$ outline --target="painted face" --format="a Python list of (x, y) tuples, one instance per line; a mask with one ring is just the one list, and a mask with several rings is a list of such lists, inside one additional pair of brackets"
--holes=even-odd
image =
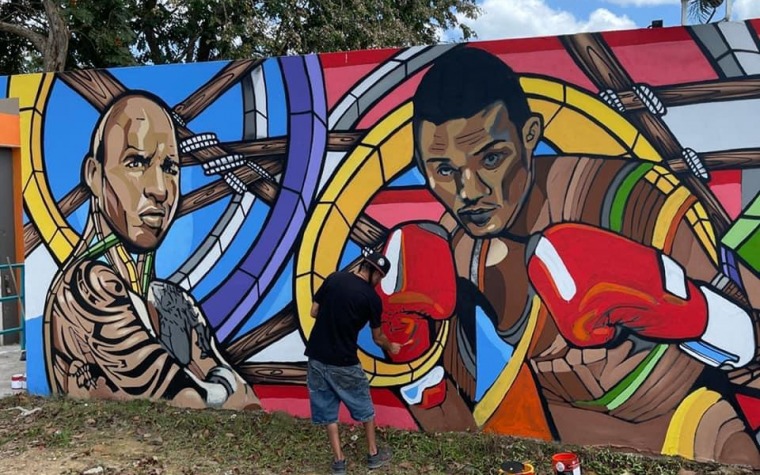
[(128, 98), (115, 110), (104, 129), (102, 148), (104, 146), (103, 163), (93, 171), (91, 190), (98, 199), (100, 211), (111, 228), (129, 248), (140, 251), (153, 250), (158, 246), (171, 225), (177, 208), (180, 183), (178, 149), (173, 124), (163, 109), (148, 98)]
[(519, 213), (532, 184), (532, 154), (539, 137), (541, 124), (538, 118), (532, 116), (519, 131), (510, 119), (508, 111), (500, 100), (468, 118), (454, 119), (438, 125), (425, 121), (421, 123), (418, 136), (418, 148), (430, 189), (471, 235), (478, 237), (496, 235), (510, 228)]

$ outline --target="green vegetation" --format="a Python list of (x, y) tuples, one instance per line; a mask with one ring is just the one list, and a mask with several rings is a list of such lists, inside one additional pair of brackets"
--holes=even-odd
[[(249, 413), (212, 410), (198, 411), (174, 408), (165, 404), (140, 401), (126, 403), (83, 401), (61, 398), (44, 399), (22, 395), (0, 399), (0, 452), (4, 466), (14, 468), (14, 473), (70, 474), (92, 473), (113, 474), (245, 474), (326, 473), (331, 458), (325, 436), (320, 428), (282, 413)], [(391, 447), (394, 453), (394, 465), (377, 473), (491, 474), (506, 459), (531, 462), (542, 475), (551, 473), (549, 463), (552, 453), (570, 449), (582, 457), (584, 475), (627, 474), (677, 474), (681, 469), (703, 474), (744, 474), (752, 471), (712, 464), (700, 464), (673, 458), (652, 458), (621, 453), (602, 448), (578, 448), (483, 434), (429, 434), (381, 429), (379, 435), (381, 442)], [(363, 463), (365, 451), (362, 429), (357, 426), (343, 426), (342, 431), (351, 473), (366, 473)]]

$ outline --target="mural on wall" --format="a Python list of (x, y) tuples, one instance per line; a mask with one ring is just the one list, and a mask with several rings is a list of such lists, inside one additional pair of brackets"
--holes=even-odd
[(374, 345), (368, 328), (361, 333), (359, 355), (372, 386), (380, 424), (430, 431), (477, 429), (568, 443), (612, 445), (691, 458), (760, 465), (760, 139), (754, 118), (760, 111), (760, 21), (714, 25), (243, 61), (19, 76), (0, 79), (7, 96), (20, 98), (25, 144), (22, 173), (25, 214), (29, 389), (40, 394), (69, 394), (77, 397), (166, 399), (181, 406), (277, 410), (308, 417), (304, 342), (311, 332), (310, 299), (329, 272), (355, 267), (365, 246), (383, 250), (396, 265), (377, 288), (384, 302), (383, 328), (392, 341), (414, 341), (391, 358)]

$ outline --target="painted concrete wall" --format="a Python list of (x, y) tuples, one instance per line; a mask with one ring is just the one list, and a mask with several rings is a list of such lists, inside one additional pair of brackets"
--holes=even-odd
[(304, 348), (314, 322), (309, 316), (312, 295), (331, 272), (353, 267), (365, 246), (384, 249), (395, 267), (380, 285), (385, 333), (394, 341), (414, 341), (393, 358), (374, 345), (368, 329), (361, 331), (359, 356), (371, 382), (379, 423), (414, 430), (482, 430), (578, 444), (611, 444), (648, 452), (760, 465), (757, 437), (760, 426), (760, 366), (757, 353), (760, 299), (760, 138), (756, 118), (760, 112), (760, 22), (663, 29), (241, 61), (20, 76), (0, 79), (0, 90), (21, 101), (29, 388), (36, 394), (66, 393), (76, 397), (169, 399), (180, 405), (281, 410), (309, 417)]

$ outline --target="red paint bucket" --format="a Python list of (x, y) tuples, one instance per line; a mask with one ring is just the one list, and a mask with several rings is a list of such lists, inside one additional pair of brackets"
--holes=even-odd
[(11, 390), (17, 391), (25, 389), (26, 385), (26, 380), (25, 375), (21, 374), (14, 374), (11, 378)]
[(566, 453), (561, 453), (555, 454), (552, 458), (552, 465), (555, 475), (581, 475), (581, 466), (580, 461), (577, 455), (573, 453), (568, 452)]
[(501, 466), (498, 472), (500, 474), (528, 475), (535, 475), (534, 467), (530, 464), (511, 461), (505, 461)]

